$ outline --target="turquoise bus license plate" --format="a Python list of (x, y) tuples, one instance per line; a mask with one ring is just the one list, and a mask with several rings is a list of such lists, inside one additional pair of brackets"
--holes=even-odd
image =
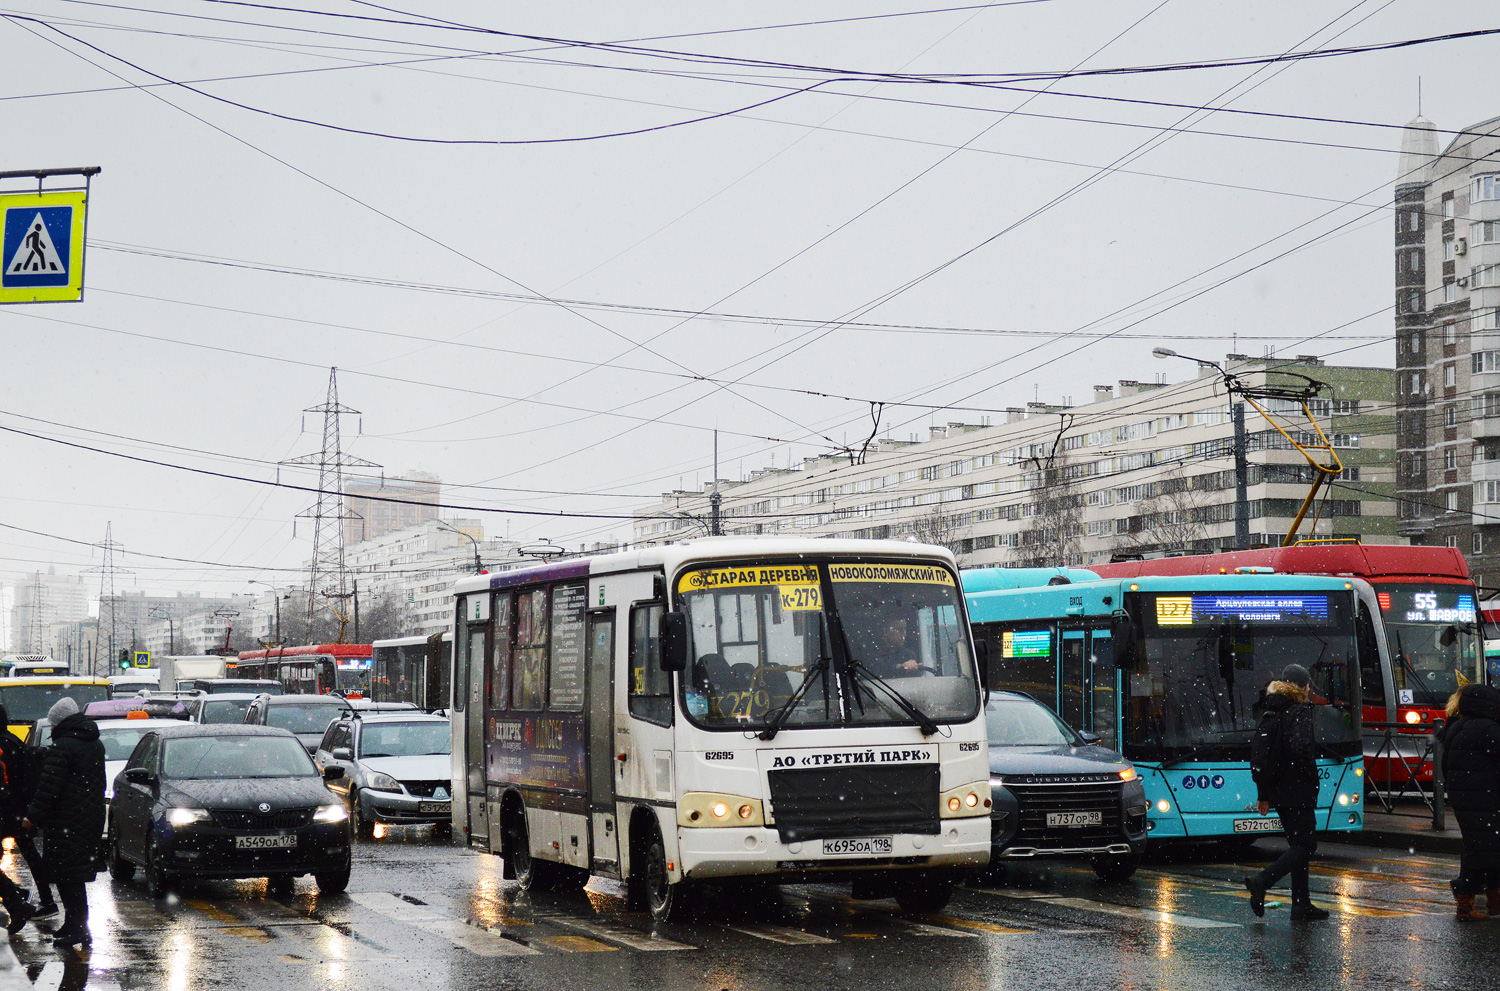
[(893, 850), (892, 837), (888, 836), (863, 837), (822, 840), (824, 856), (881, 855), (890, 855)]
[(1275, 832), (1282, 831), (1283, 827), (1281, 819), (1274, 818), (1242, 819), (1234, 819), (1233, 828), (1234, 833)]

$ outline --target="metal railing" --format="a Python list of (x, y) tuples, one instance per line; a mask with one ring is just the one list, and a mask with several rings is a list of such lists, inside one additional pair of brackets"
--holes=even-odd
[[(1445, 801), (1442, 762), (1441, 731), (1445, 723), (1442, 718), (1427, 723), (1417, 724), (1367, 721), (1363, 723), (1367, 744), (1378, 733), (1378, 745), (1373, 755), (1366, 751), (1366, 794), (1375, 798), (1385, 813), (1396, 815), (1430, 816), (1433, 830), (1445, 829)], [(1396, 801), (1418, 799), (1427, 812), (1402, 811), (1396, 805)], [(1427, 766), (1431, 768), (1431, 785), (1424, 785), (1420, 777)], [(1385, 780), (1376, 781), (1377, 774)]]

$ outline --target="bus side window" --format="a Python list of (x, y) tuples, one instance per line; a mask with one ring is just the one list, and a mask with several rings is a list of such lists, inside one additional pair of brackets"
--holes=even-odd
[(548, 589), (544, 587), (516, 593), (514, 604), (515, 624), (512, 673), (512, 708), (519, 710), (538, 710), (542, 708), (546, 682), (548, 595)]
[(509, 592), (502, 591), (496, 593), (492, 606), (493, 634), (489, 708), (502, 710), (509, 707), (510, 670), (511, 660), (511, 596)]
[(631, 611), (629, 655), (630, 675), (628, 697), (628, 707), (631, 715), (656, 724), (666, 726), (672, 723), (671, 676), (660, 668), (659, 624), (663, 609), (659, 602), (634, 606)]

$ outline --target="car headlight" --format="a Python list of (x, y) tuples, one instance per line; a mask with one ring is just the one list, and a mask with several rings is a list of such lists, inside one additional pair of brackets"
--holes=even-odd
[(390, 775), (378, 772), (372, 772), (367, 776), (366, 787), (376, 790), (398, 792), (403, 791), (400, 783)]
[(1129, 766), (1119, 771), (1118, 775), (1121, 780), (1127, 782), (1133, 780), (1139, 776), (1136, 770), (1133, 766)]
[(313, 822), (326, 823), (337, 823), (345, 820), (349, 817), (345, 806), (341, 803), (336, 803), (319, 807), (313, 817)]
[(184, 808), (180, 807), (170, 809), (166, 816), (168, 822), (175, 827), (181, 827), (210, 820), (210, 815), (206, 810), (199, 808)]
[(1003, 787), (1003, 776), (991, 776), (989, 780), (992, 790), (997, 790)]

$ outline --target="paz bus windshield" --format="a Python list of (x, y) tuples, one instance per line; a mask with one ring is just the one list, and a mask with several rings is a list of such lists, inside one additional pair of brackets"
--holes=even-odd
[(1228, 594), (1140, 594), (1127, 597), (1139, 632), (1134, 664), (1124, 679), (1123, 741), (1126, 754), (1137, 759), (1175, 761), (1196, 759), (1245, 760), (1259, 719), (1262, 693), (1289, 663), (1301, 664), (1312, 674), (1308, 700), (1315, 704), (1315, 727), (1322, 756), (1353, 756), (1362, 752), (1358, 715), (1361, 697), (1351, 596), (1324, 593)]
[(759, 565), (705, 568), (682, 573), (677, 584), (691, 632), (690, 675), (682, 679), (684, 708), (691, 720), (709, 729), (760, 729), (772, 722), (790, 727), (968, 721), (978, 713), (978, 689), (957, 582), (949, 569), (934, 563), (830, 563), (823, 564)]
[(1442, 707), (1457, 688), (1480, 677), (1480, 633), (1474, 588), (1463, 585), (1423, 585), (1408, 583), (1384, 583), (1375, 586), (1388, 641), (1398, 705)]

